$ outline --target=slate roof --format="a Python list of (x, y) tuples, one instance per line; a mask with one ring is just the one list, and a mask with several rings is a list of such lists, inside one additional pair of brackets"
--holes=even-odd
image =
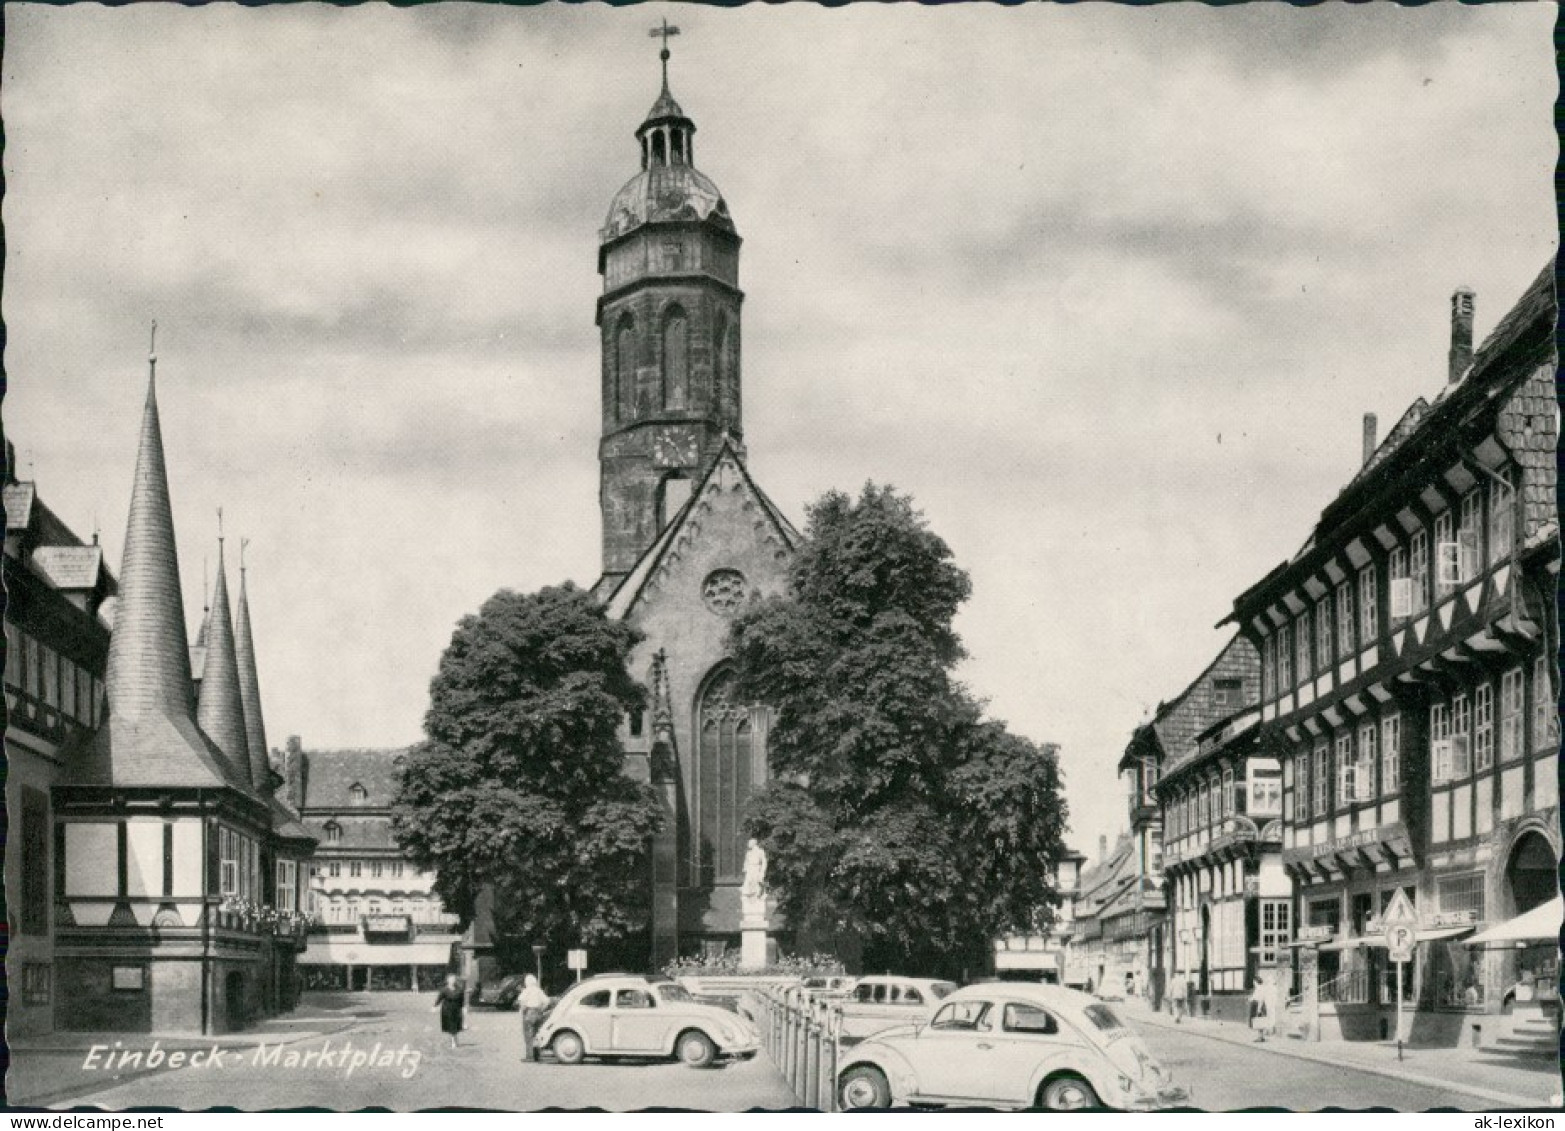
[[(1259, 701), (1260, 661), (1258, 652), (1248, 640), (1236, 633), (1201, 674), (1172, 700), (1160, 706), (1150, 725), (1156, 734), (1165, 758), (1162, 768), (1164, 774), (1193, 757), (1196, 738), (1219, 721)], [(1239, 702), (1219, 707), (1210, 693), (1211, 682), (1219, 678), (1237, 678), (1241, 680)]]
[[(347, 811), (356, 807), (350, 789), (357, 782), (367, 791), (367, 799), (359, 805), (368, 809), (390, 806), (399, 787), (402, 772), (400, 762), (408, 748), (306, 750), (302, 755), (305, 760), (303, 796), (298, 804), (301, 810), (339, 809)], [(319, 822), (310, 821), (311, 828), (319, 828)]]
[(109, 716), (94, 733), (80, 733), (61, 752), (70, 785), (110, 785), (126, 787), (179, 787), (212, 788), (236, 785), (222, 755), (187, 714), (151, 712), (132, 719), (111, 710)]
[(96, 588), (102, 571), (102, 550), (98, 545), (85, 546), (38, 546), (29, 556), (29, 567), (53, 587), (62, 590), (90, 590)]
[(268, 757), (247, 591), (247, 574), (242, 565), (234, 636), (235, 650), (247, 744), (247, 753), (252, 781), (264, 785), (274, 781)]
[(236, 779), (264, 789), (267, 783), (264, 776), (258, 781), (252, 776), (223, 556), (220, 549), (212, 602), (208, 641), (200, 687), (197, 722), (226, 758)]

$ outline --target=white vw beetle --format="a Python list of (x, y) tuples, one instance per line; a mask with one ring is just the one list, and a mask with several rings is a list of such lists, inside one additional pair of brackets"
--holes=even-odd
[(558, 1063), (574, 1065), (589, 1057), (677, 1057), (691, 1067), (703, 1067), (718, 1059), (750, 1059), (759, 1049), (759, 1033), (749, 1021), (725, 1009), (696, 1002), (685, 988), (667, 977), (619, 974), (591, 977), (568, 990), (548, 1014), (535, 1037), (537, 1048), (550, 1050)]
[(946, 996), (927, 1023), (884, 1031), (853, 1048), (844, 1059), (838, 1073), (839, 1102), (843, 1109), (889, 1107), (894, 1101), (922, 1105), (977, 1105), (1008, 1108), (1041, 1107), (1060, 1111), (1099, 1106), (1141, 1110), (1189, 1104), (1189, 1090), (1179, 1088), (1108, 1006), (1083, 993), (1051, 985), (1000, 982), (968, 986)]

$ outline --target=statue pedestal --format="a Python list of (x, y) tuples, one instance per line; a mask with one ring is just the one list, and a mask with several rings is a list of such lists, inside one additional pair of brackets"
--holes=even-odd
[(741, 921), (741, 968), (747, 970), (759, 969), (767, 965), (767, 941), (768, 921), (764, 915), (756, 916), (746, 914)]

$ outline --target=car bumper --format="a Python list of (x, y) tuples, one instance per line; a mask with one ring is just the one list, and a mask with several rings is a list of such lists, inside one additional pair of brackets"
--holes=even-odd
[(1191, 1090), (1187, 1087), (1170, 1084), (1159, 1089), (1156, 1093), (1143, 1095), (1131, 1101), (1128, 1107), (1132, 1110), (1160, 1110), (1192, 1106), (1193, 1102)]
[(746, 1060), (754, 1058), (759, 1051), (759, 1041), (744, 1041), (733, 1043), (724, 1043), (719, 1050), (719, 1056), (725, 1059)]

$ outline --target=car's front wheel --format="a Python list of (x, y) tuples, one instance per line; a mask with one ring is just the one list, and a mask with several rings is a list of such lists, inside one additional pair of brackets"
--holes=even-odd
[(709, 1066), (716, 1057), (716, 1049), (712, 1041), (703, 1033), (697, 1030), (691, 1030), (682, 1034), (677, 1043), (677, 1053), (680, 1060), (689, 1067), (699, 1068)]
[(844, 1110), (875, 1108), (888, 1108), (891, 1104), (891, 1095), (886, 1076), (874, 1066), (861, 1065), (850, 1069), (841, 1076), (839, 1084), (839, 1106)]
[(1040, 1089), (1038, 1106), (1050, 1111), (1064, 1111), (1079, 1110), (1101, 1106), (1100, 1101), (1094, 1090), (1086, 1080), (1078, 1076), (1061, 1076), (1049, 1081)]
[(550, 1046), (557, 1061), (563, 1064), (574, 1065), (582, 1063), (585, 1057), (585, 1046), (580, 1036), (573, 1031), (565, 1030), (555, 1036)]

